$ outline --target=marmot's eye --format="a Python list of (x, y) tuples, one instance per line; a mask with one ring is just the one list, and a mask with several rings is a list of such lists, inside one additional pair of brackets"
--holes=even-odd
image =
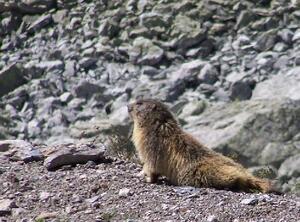
[(138, 101), (137, 103), (136, 101), (136, 105), (142, 105), (144, 103), (142, 101)]

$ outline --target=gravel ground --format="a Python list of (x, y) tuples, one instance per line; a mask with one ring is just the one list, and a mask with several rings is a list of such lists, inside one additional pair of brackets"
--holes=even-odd
[(95, 164), (91, 162), (84, 165), (78, 165), (74, 167), (66, 166), (56, 171), (47, 171), (41, 162), (37, 162), (25, 164), (20, 162), (9, 162), (5, 160), (0, 160), (1, 164), (0, 169), (0, 216), (1, 214), (1, 199), (9, 199), (13, 201), (11, 210), (4, 216), (0, 217), (0, 221), (90, 221), (223, 221), (290, 221), (300, 221), (300, 197), (293, 194), (278, 195), (268, 194), (250, 194), (210, 189), (197, 189), (189, 187), (176, 187), (168, 185), (163, 181), (159, 184), (146, 184), (139, 175), (141, 168), (138, 164), (117, 160), (107, 164)]

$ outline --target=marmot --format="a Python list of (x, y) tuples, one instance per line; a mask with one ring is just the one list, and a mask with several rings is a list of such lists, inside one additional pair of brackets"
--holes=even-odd
[(219, 189), (228, 189), (233, 191), (256, 192), (273, 192), (271, 181), (255, 177), (242, 166), (229, 158), (208, 148), (199, 142), (193, 137), (182, 130), (170, 111), (167, 106), (158, 101), (150, 99), (142, 99), (128, 105), (128, 111), (134, 123), (133, 130), (132, 139), (143, 167), (146, 181), (150, 183), (156, 183), (159, 176), (165, 176), (170, 183), (174, 185), (178, 185), (200, 187), (209, 187)]

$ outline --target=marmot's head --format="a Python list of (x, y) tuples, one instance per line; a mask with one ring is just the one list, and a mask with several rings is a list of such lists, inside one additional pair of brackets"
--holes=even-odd
[(176, 123), (176, 121), (166, 105), (156, 100), (150, 99), (142, 99), (128, 105), (128, 111), (133, 121), (139, 125), (139, 127), (156, 127), (168, 122)]

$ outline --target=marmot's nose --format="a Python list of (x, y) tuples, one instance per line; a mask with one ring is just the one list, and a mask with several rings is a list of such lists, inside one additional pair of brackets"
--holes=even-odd
[(127, 105), (128, 111), (128, 112), (132, 112), (133, 110), (133, 106), (134, 105), (131, 104)]

